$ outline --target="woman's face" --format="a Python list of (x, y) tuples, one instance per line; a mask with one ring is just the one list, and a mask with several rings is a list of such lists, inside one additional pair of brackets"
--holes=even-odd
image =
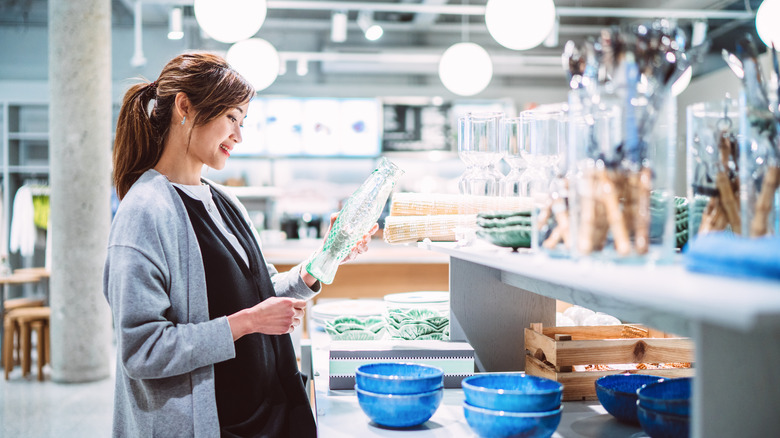
[(241, 131), (243, 121), (247, 114), (249, 103), (232, 108), (222, 115), (212, 120), (206, 124), (193, 129), (189, 150), (189, 154), (202, 163), (214, 169), (219, 170), (223, 169), (228, 158), (236, 145), (242, 141)]

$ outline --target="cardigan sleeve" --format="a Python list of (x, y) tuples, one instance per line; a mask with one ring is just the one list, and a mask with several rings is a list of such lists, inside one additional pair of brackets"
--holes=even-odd
[(163, 271), (138, 249), (126, 246), (110, 246), (104, 276), (104, 290), (110, 305), (116, 327), (119, 356), (126, 373), (130, 378), (139, 379), (161, 378), (188, 373), (198, 368), (235, 357), (235, 349), (231, 331), (226, 317), (195, 323), (176, 323), (169, 315), (172, 304), (164, 286), (165, 282)]

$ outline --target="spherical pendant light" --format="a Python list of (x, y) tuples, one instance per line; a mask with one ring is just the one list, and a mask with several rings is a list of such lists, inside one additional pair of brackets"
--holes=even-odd
[(755, 23), (757, 32), (760, 38), (765, 45), (771, 49), (773, 42), (776, 50), (780, 51), (780, 26), (777, 25), (780, 18), (780, 0), (764, 0), (759, 7), (756, 13)]
[(231, 66), (243, 76), (259, 91), (264, 89), (271, 85), (277, 78), (280, 68), (280, 58), (278, 53), (272, 44), (265, 40), (257, 38), (253, 38), (238, 42), (232, 45), (227, 52), (226, 59)]
[(545, 40), (554, 27), (556, 14), (553, 0), (488, 0), (485, 11), (485, 20), (487, 29), (493, 38), (504, 47), (515, 50), (526, 50), (537, 46)]
[(260, 29), (266, 17), (267, 9), (267, 0), (194, 0), (194, 11), (197, 22), (203, 31), (215, 40), (226, 43), (232, 43), (250, 38)]
[(465, 42), (452, 45), (443, 54), (439, 63), (439, 77), (446, 88), (457, 95), (470, 96), (478, 93), (485, 89), (492, 79), (493, 69), (492, 62), (488, 53), (480, 46), (474, 43)]

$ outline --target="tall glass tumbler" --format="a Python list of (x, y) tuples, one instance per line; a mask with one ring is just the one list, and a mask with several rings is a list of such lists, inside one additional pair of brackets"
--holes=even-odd
[(499, 146), (499, 123), (504, 114), (495, 112), (491, 113), (470, 113), (458, 119), (458, 151), (460, 159), (468, 166), (459, 183), (461, 194), (479, 196), (498, 196), (499, 181), (504, 175), (494, 167), (500, 162), (502, 155)]
[(527, 132), (529, 125), (528, 123), (523, 123), (523, 118), (520, 117), (502, 118), (500, 124), (500, 150), (504, 161), (509, 165), (510, 171), (501, 179), (499, 187), (499, 195), (505, 197), (516, 197), (522, 195), (522, 174), (525, 169), (526, 165), (522, 152), (526, 148), (523, 142), (531, 140)]
[(727, 98), (719, 101), (701, 102), (688, 106), (686, 110), (687, 126), (687, 170), (688, 222), (686, 231), (678, 228), (677, 233), (687, 231), (687, 237), (693, 239), (698, 235), (718, 231), (729, 230), (738, 235), (743, 235), (743, 226), (740, 208), (740, 187), (738, 151), (738, 140), (740, 125), (739, 103), (737, 99)]

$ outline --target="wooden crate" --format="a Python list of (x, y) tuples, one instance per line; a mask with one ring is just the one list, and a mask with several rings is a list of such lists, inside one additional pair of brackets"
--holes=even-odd
[[(624, 372), (648, 374), (672, 378), (693, 376), (693, 342), (689, 339), (671, 335), (636, 324), (627, 325), (576, 327), (544, 327), (540, 324), (532, 324), (530, 329), (525, 329), (526, 373), (555, 380), (564, 385), (563, 400), (596, 400), (595, 381), (602, 376)], [(659, 364), (687, 364), (687, 367), (673, 368), (654, 368)]]

